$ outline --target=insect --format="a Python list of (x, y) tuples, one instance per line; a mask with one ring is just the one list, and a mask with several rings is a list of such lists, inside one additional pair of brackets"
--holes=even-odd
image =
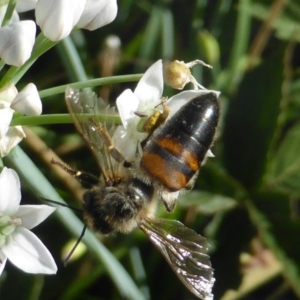
[(160, 198), (169, 212), (174, 209), (179, 192), (192, 186), (202, 162), (212, 143), (218, 121), (219, 111), (216, 93), (211, 92), (196, 97), (185, 104), (163, 124), (154, 130), (142, 143), (142, 153), (136, 155), (133, 161), (128, 162), (124, 158), (121, 151), (115, 148), (111, 135), (113, 130), (104, 122), (100, 122), (97, 115), (101, 113), (96, 105), (97, 101), (96, 96), (90, 92), (80, 91), (68, 88), (66, 92), (66, 104), (77, 129), (91, 150), (97, 161), (101, 174), (100, 178), (84, 172), (80, 172), (58, 162), (54, 162), (76, 178), (89, 188), (84, 195), (83, 204), (84, 216), (87, 226), (96, 231), (105, 234), (115, 231), (126, 233), (138, 227), (145, 233), (165, 258), (180, 279), (188, 289), (201, 299), (213, 299), (211, 291), (214, 282), (213, 271), (207, 252), (207, 244), (206, 239), (176, 220), (162, 219), (153, 217)]

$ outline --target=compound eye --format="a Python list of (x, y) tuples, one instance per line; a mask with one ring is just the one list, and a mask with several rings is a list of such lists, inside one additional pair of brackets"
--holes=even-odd
[(139, 194), (135, 189), (131, 187), (126, 193), (126, 196), (132, 200), (137, 201), (139, 201), (141, 198)]

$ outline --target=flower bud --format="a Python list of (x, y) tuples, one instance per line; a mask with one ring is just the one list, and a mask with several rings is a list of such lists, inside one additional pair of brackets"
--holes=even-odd
[(11, 108), (20, 113), (26, 115), (31, 116), (40, 115), (42, 112), (42, 103), (38, 93), (38, 91), (36, 87), (33, 83), (29, 83), (14, 99), (11, 104)]
[(16, 11), (20, 13), (25, 12), (31, 10), (33, 10), (35, 8), (38, 1), (39, 0), (18, 0), (16, 6)]
[(200, 64), (206, 67), (211, 68), (213, 68), (211, 66), (207, 64), (200, 60), (196, 60), (189, 63), (186, 63), (182, 61), (175, 60), (175, 61), (169, 63), (165, 63), (164, 66), (164, 80), (165, 84), (166, 84), (172, 87), (172, 88), (182, 90), (185, 86), (186, 84), (190, 82), (194, 85), (194, 89), (206, 89), (201, 85), (197, 82), (197, 81), (192, 75), (190, 69), (192, 67), (197, 64)]
[(7, 85), (0, 90), (0, 101), (6, 101), (7, 103), (11, 103), (16, 96), (17, 96), (18, 92), (17, 87), (16, 89), (15, 85), (10, 83), (10, 84)]
[(68, 36), (78, 21), (83, 12), (86, 1), (84, 0), (39, 0), (36, 6), (35, 14), (36, 16), (36, 22), (40, 27), (44, 35), (48, 38), (53, 41), (58, 41)]
[(82, 14), (79, 21), (76, 26), (80, 28), (83, 28), (91, 31), (97, 29), (106, 25), (112, 22), (115, 18), (117, 14), (118, 9), (117, 5), (116, 0), (87, 0)]
[(34, 21), (29, 20), (23, 21), (15, 22), (11, 24), (4, 27), (0, 28), (0, 41), (1, 39), (0, 48), (0, 56), (7, 64), (19, 67), (23, 65), (30, 57), (35, 40), (36, 27)]
[(14, 148), (22, 139), (26, 137), (26, 136), (21, 126), (16, 126), (12, 127), (9, 127), (9, 128), (5, 136), (0, 139), (0, 156), (2, 157), (8, 155), (12, 148)]
[(10, 108), (9, 107), (9, 103), (4, 101), (1, 101), (0, 99), (0, 139), (5, 136), (9, 128), (10, 122), (11, 122), (14, 111)]

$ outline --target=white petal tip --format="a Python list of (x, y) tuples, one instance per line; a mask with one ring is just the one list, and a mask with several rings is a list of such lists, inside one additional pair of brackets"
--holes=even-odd
[(42, 112), (42, 103), (38, 93), (38, 91), (36, 87), (33, 83), (29, 83), (15, 98), (12, 102), (11, 104), (11, 108), (25, 115), (32, 116), (40, 115)]

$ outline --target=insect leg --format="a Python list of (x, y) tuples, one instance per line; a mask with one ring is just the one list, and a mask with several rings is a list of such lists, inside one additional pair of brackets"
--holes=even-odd
[(78, 171), (74, 169), (73, 169), (69, 166), (60, 162), (56, 161), (53, 159), (52, 158), (51, 163), (58, 166), (68, 173), (74, 177), (85, 186), (90, 188), (95, 185), (99, 183), (99, 179), (95, 176), (91, 174), (84, 172)]

